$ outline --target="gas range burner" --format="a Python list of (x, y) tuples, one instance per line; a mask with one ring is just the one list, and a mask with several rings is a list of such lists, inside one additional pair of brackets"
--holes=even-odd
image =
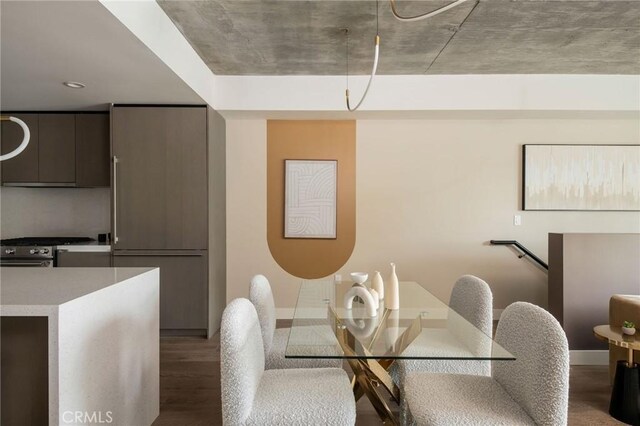
[(21, 238), (16, 238), (0, 240), (0, 245), (5, 246), (54, 246), (74, 244), (91, 242), (96, 241), (92, 238), (86, 237), (23, 237)]

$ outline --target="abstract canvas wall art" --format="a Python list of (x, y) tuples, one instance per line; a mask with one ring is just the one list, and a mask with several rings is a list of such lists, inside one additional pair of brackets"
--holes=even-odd
[(337, 160), (285, 160), (285, 199), (284, 238), (320, 238), (331, 239), (336, 238), (337, 182)]
[(640, 211), (640, 145), (524, 145), (523, 158), (523, 210), (590, 210), (613, 211)]

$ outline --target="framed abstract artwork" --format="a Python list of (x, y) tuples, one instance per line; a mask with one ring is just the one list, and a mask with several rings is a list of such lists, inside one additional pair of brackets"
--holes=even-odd
[(523, 145), (523, 210), (620, 211), (640, 211), (640, 145)]
[(335, 239), (337, 234), (337, 160), (285, 160), (285, 183), (284, 238)]

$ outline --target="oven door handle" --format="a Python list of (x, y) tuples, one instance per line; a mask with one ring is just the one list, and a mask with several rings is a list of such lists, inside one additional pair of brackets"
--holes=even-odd
[(35, 261), (31, 262), (27, 261), (21, 262), (14, 262), (0, 261), (0, 266), (5, 267), (15, 267), (19, 266), (24, 267), (45, 267), (49, 266), (49, 262), (51, 262), (51, 260), (44, 260), (42, 261)]

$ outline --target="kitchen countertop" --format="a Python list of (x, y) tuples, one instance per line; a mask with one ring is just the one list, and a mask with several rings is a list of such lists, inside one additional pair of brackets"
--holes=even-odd
[(95, 242), (82, 243), (74, 244), (69, 244), (54, 246), (54, 250), (60, 251), (75, 252), (111, 252), (111, 247), (110, 243), (93, 241)]
[(14, 316), (20, 315), (31, 316), (42, 315), (47, 316), (56, 312), (59, 306), (71, 301), (88, 295), (146, 273), (156, 268), (76, 268), (1, 268), (0, 273), (0, 278), (2, 282), (0, 289), (0, 314)]
[[(5, 317), (18, 317), (6, 323), (8, 327), (29, 323), (29, 319), (19, 317), (47, 317), (47, 331), (46, 342), (42, 342), (42, 336), (37, 337), (47, 348), (47, 360), (38, 362), (26, 357), (15, 361), (22, 371), (28, 371), (33, 366), (47, 369), (49, 426), (68, 423), (69, 413), (91, 413), (102, 416), (108, 413), (116, 425), (151, 425), (159, 413), (159, 268), (70, 268), (0, 268), (0, 316)], [(21, 389), (22, 383), (13, 379), (13, 389)], [(135, 395), (135, 404), (130, 399), (122, 395)]]

